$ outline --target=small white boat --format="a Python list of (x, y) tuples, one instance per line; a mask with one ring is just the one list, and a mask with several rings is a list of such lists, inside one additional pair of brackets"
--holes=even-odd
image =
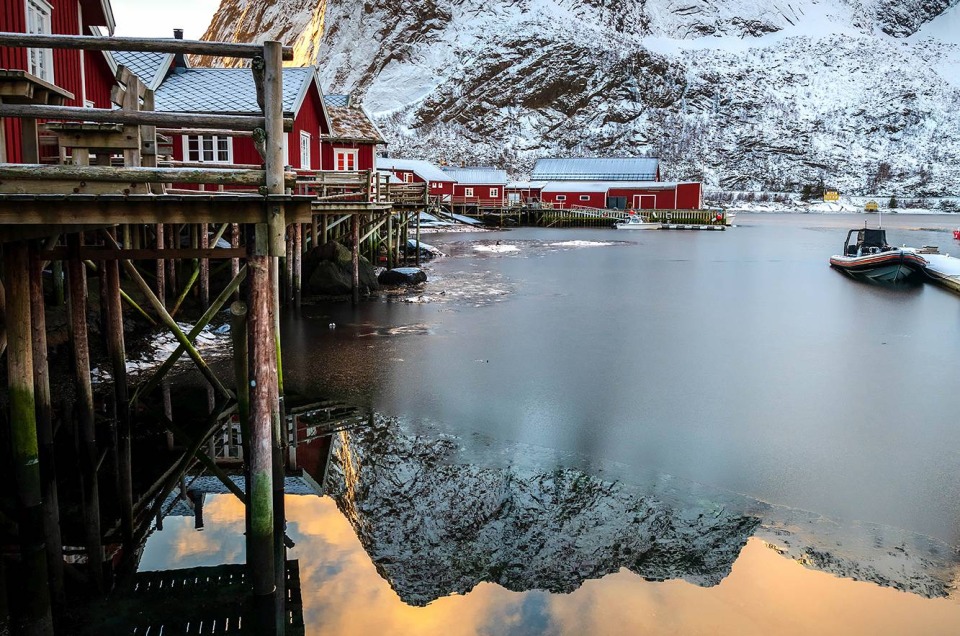
[(661, 222), (656, 222), (644, 221), (640, 215), (632, 214), (624, 219), (614, 224), (615, 229), (634, 230), (656, 230), (661, 228)]

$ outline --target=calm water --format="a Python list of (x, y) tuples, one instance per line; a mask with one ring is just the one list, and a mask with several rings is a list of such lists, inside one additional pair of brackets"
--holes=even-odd
[[(960, 358), (960, 297), (928, 285), (891, 289), (857, 283), (828, 268), (827, 258), (840, 250), (847, 229), (863, 224), (863, 216), (740, 215), (739, 226), (725, 232), (622, 232), (594, 229), (524, 229), (507, 232), (424, 236), (450, 256), (428, 264), (430, 282), (421, 296), (401, 296), (360, 305), (315, 305), (284, 321), (284, 361), (288, 388), (363, 402), (396, 419), (409, 453), (432, 440), (454, 440), (456, 470), (444, 473), (471, 503), (477, 475), (509, 473), (523, 482), (569, 468), (610, 489), (615, 482), (645, 495), (669, 482), (682, 510), (721, 519), (737, 506), (763, 518), (730, 568), (719, 567), (721, 581), (645, 581), (642, 569), (627, 563), (565, 595), (482, 582), (459, 596), (436, 590), (423, 608), (409, 602), (418, 583), (390, 573), (405, 558), (421, 560), (444, 548), (445, 517), (430, 510), (460, 496), (430, 484), (418, 464), (394, 448), (367, 485), (388, 482), (374, 515), (350, 499), (365, 490), (350, 482), (338, 500), (292, 496), (288, 505), (298, 558), (312, 586), (303, 593), (309, 633), (656, 633), (951, 633), (960, 619), (960, 603), (849, 579), (885, 580), (916, 593), (911, 572), (934, 577), (950, 589), (957, 570), (952, 550), (960, 544), (960, 434), (955, 417)], [(217, 497), (207, 508), (204, 534), (172, 521), (148, 543), (144, 567), (181, 567), (242, 559), (242, 524), (242, 512), (228, 498)], [(960, 251), (949, 231), (958, 221), (949, 217), (884, 216), (890, 242), (939, 245), (942, 252)], [(396, 516), (431, 538), (420, 554), (402, 554), (403, 533), (391, 526), (391, 480), (397, 481)], [(767, 549), (768, 543), (832, 551), (843, 559), (812, 560)], [(369, 451), (356, 464), (371, 470), (377, 455)], [(426, 502), (410, 521), (405, 509)]]

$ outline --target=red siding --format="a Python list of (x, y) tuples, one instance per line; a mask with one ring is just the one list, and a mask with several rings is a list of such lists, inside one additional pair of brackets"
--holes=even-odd
[[(293, 131), (289, 134), (288, 159), (289, 165), (299, 168), (320, 170), (321, 150), (320, 132), (326, 128), (321, 103), (320, 96), (315, 84), (311, 84), (303, 103), (295, 118)], [(302, 131), (310, 134), (310, 166), (300, 166), (300, 135)]]
[[(569, 191), (567, 192), (543, 192), (541, 198), (544, 203), (550, 203), (563, 208), (570, 208), (574, 206), (580, 206), (596, 208), (606, 208), (606, 193), (602, 192), (585, 192)], [(557, 196), (564, 196), (566, 200), (559, 200)], [(587, 200), (581, 200), (581, 196), (587, 197)]]
[(694, 182), (696, 183), (680, 183), (677, 187), (677, 209), (702, 209), (702, 183)]
[(611, 197), (626, 197), (626, 208), (647, 209), (675, 209), (675, 190), (671, 188), (667, 189), (632, 188), (611, 188), (607, 194)]
[(374, 170), (375, 144), (369, 143), (360, 143), (334, 142), (324, 141), (322, 145), (322, 170), (330, 170), (334, 169), (334, 153), (335, 149), (358, 149), (358, 170)]
[(455, 183), (446, 181), (430, 182), (430, 194), (433, 196), (440, 196), (449, 197), (453, 195)]
[[(76, 98), (65, 105), (83, 106), (83, 86), (80, 59), (80, 51), (76, 50), (54, 49), (53, 53), (54, 63), (54, 76), (55, 84), (73, 93)], [(77, 0), (50, 0), (53, 7), (51, 18), (52, 33), (56, 34), (77, 35), (81, 34), (79, 22), (79, 10)]]
[[(18, 0), (6, 0), (0, 4), (0, 31), (26, 33), (26, 7), (25, 2)], [(13, 69), (26, 69), (27, 60), (26, 50), (22, 48), (0, 47), (0, 68)]]
[(86, 86), (86, 99), (93, 102), (96, 108), (110, 108), (112, 104), (110, 96), (112, 88), (115, 82), (114, 76), (102, 52), (96, 51), (85, 51), (84, 56), (84, 62)]

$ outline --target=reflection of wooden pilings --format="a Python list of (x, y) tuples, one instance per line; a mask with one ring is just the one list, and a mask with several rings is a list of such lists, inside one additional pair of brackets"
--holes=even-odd
[(255, 247), (247, 262), (249, 272), (248, 305), (250, 416), (249, 469), (250, 473), (249, 496), (251, 527), (247, 539), (247, 559), (255, 596), (271, 595), (275, 590), (273, 516), (272, 424), (277, 406), (274, 400), (276, 393), (275, 343), (271, 313), (273, 287), (270, 274), (271, 264), (266, 252), (266, 228), (258, 225), (255, 239), (247, 244), (264, 243)]
[(288, 306), (293, 304), (294, 272), (295, 263), (294, 256), (293, 224), (287, 227), (285, 237), (285, 265), (284, 269), (285, 293), (285, 301)]
[(22, 596), (18, 621), (21, 634), (53, 634), (49, 586), (44, 539), (44, 527), (35, 407), (33, 356), (31, 337), (30, 272), (27, 244), (20, 242), (5, 246), (4, 263), (7, 281), (6, 294), (8, 333), (7, 367), (10, 409), (11, 442), (19, 512), (19, 534), (22, 572), (25, 592)]
[(86, 289), (85, 268), (77, 253), (81, 244), (82, 235), (73, 234), (68, 237), (68, 245), (75, 253), (68, 261), (69, 303), (72, 326), (75, 380), (77, 384), (77, 411), (79, 427), (81, 484), (83, 498), (85, 535), (91, 574), (95, 588), (99, 591), (103, 590), (102, 570), (103, 554), (101, 542), (98, 475), (97, 474), (98, 453), (96, 434), (93, 393), (91, 381), (87, 323), (86, 318)]
[(117, 461), (119, 476), (119, 499), (121, 518), (121, 533), (125, 550), (133, 550), (133, 508), (131, 430), (128, 383), (127, 379), (120, 284), (119, 263), (115, 260), (105, 261), (106, 277), (107, 317), (106, 326), (116, 405), (117, 429)]
[(64, 602), (62, 541), (61, 536), (52, 415), (52, 398), (49, 379), (45, 314), (43, 291), (42, 264), (33, 246), (30, 262), (30, 301), (32, 326), (33, 362), (37, 428), (43, 509), (44, 532), (51, 597), (54, 607), (61, 608)]
[(353, 241), (352, 250), (352, 300), (354, 305), (359, 304), (359, 273), (360, 227), (359, 215), (353, 214), (351, 217), (351, 228)]

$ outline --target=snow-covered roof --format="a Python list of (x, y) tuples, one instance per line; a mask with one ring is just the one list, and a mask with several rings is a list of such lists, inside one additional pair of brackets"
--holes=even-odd
[[(256, 99), (256, 89), (252, 73), (249, 68), (179, 68), (162, 81), (155, 93), (156, 110), (160, 111), (202, 113), (243, 114), (262, 113)], [(295, 113), (301, 104), (311, 82), (315, 80), (315, 67), (284, 67), (283, 72), (283, 109), (285, 113)]]
[(452, 179), (462, 185), (484, 185), (488, 184), (497, 185), (506, 185), (507, 181), (507, 176), (506, 171), (497, 169), (490, 167), (443, 167), (442, 170), (448, 174)]
[(386, 177), (389, 184), (404, 184), (403, 180), (398, 177), (392, 172), (388, 170), (380, 169), (378, 166), (378, 172)]
[(434, 182), (440, 181), (447, 182), (455, 182), (454, 178), (430, 162), (423, 160), (388, 158), (376, 157), (376, 165), (378, 169), (406, 171), (412, 172), (424, 180)]
[(638, 157), (636, 158), (551, 158), (538, 160), (531, 174), (531, 180), (558, 180), (649, 181), (656, 180), (659, 161), (658, 158)]
[(674, 189), (678, 183), (670, 182), (644, 181), (553, 181), (545, 185), (541, 190), (545, 193), (594, 193), (601, 192), (605, 193), (612, 189), (638, 189), (659, 190)]
[(515, 189), (519, 190), (522, 189), (541, 189), (546, 186), (548, 182), (544, 181), (518, 181), (509, 183), (506, 185), (506, 189), (510, 190)]
[(386, 143), (382, 135), (372, 119), (364, 109), (356, 106), (338, 107), (326, 103), (326, 110), (330, 118), (331, 130), (329, 138), (334, 141), (347, 141), (372, 142), (378, 144)]
[(160, 84), (173, 62), (175, 55), (171, 53), (141, 52), (115, 51), (111, 54), (116, 63), (126, 67), (136, 74), (147, 88), (154, 89)]

